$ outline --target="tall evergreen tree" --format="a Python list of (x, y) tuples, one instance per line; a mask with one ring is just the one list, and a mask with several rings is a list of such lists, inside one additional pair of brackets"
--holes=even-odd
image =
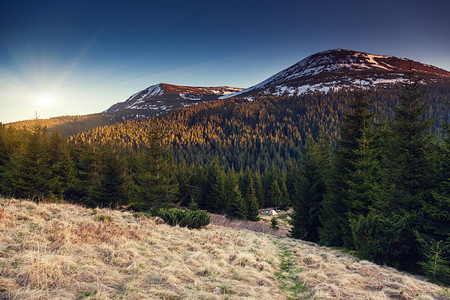
[(245, 219), (247, 215), (246, 207), (245, 202), (241, 194), (239, 187), (238, 179), (233, 169), (228, 174), (225, 180), (225, 192), (226, 214), (228, 218), (235, 219)]
[[(357, 185), (349, 186), (352, 181), (351, 176), (356, 171), (357, 163), (362, 160), (364, 161), (364, 156), (366, 151), (364, 147), (368, 146), (368, 136), (370, 132), (372, 115), (369, 111), (369, 102), (362, 91), (355, 92), (355, 93), (347, 111), (344, 116), (340, 131), (340, 138), (337, 142), (337, 148), (333, 162), (333, 166), (327, 184), (327, 192), (322, 203), (323, 208), (321, 218), (322, 228), (319, 230), (321, 242), (327, 245), (352, 247), (353, 243), (353, 239), (348, 218), (348, 213), (354, 199), (349, 198), (349, 190)], [(363, 153), (358, 152), (362, 147)]]
[(268, 202), (270, 203), (277, 208), (280, 206), (282, 198), (282, 193), (279, 187), (278, 182), (276, 179), (271, 183), (270, 188), (267, 197), (268, 198)]
[(290, 198), (286, 184), (286, 183), (285, 179), (282, 179), (281, 188), (280, 187), (281, 195), (279, 208), (282, 210), (287, 210), (290, 203)]
[(48, 198), (53, 196), (50, 183), (51, 172), (48, 161), (49, 158), (46, 152), (46, 129), (41, 127), (37, 122), (33, 127), (31, 132), (24, 137), (25, 139), (20, 146), (16, 148), (10, 157), (10, 159), (5, 167), (5, 172), (4, 176), (6, 189), (6, 193), (13, 196), (23, 198), (38, 199)]
[(225, 201), (224, 190), (224, 183), (225, 177), (224, 173), (219, 164), (217, 156), (211, 163), (209, 167), (207, 172), (207, 176), (206, 180), (204, 184), (204, 191), (202, 200), (201, 205), (200, 203), (201, 208), (205, 209), (211, 212), (222, 213), (226, 205)]
[(242, 184), (243, 196), (246, 207), (246, 219), (252, 221), (259, 221), (259, 212), (257, 199), (256, 195), (256, 191), (254, 186), (253, 177), (248, 166), (243, 176)]
[(118, 151), (110, 148), (101, 149), (102, 151), (100, 156), (101, 164), (99, 181), (92, 191), (88, 204), (93, 207), (97, 206), (100, 207), (117, 207), (121, 205), (128, 205), (130, 198), (130, 184), (129, 179), (127, 176), (127, 166), (122, 154)]
[(90, 198), (92, 194), (93, 188), (99, 186), (99, 170), (100, 166), (98, 154), (92, 145), (82, 145), (70, 144), (70, 156), (74, 163), (75, 170), (74, 175), (74, 179), (65, 192), (65, 198), (71, 201), (89, 204)]
[(262, 208), (267, 206), (265, 204), (265, 199), (263, 185), (262, 186), (261, 176), (258, 171), (257, 173), (256, 171), (254, 178), (255, 189), (258, 202), (258, 207)]
[(431, 145), (431, 134), (430, 129), (432, 124), (432, 120), (426, 119), (424, 115), (427, 108), (427, 104), (423, 99), (423, 94), (420, 90), (420, 78), (415, 78), (412, 73), (409, 78), (403, 82), (403, 91), (399, 98), (399, 103), (394, 112), (394, 118), (390, 125), (390, 138), (388, 147), (389, 159), (386, 163), (389, 169), (391, 175), (392, 189), (392, 195), (390, 208), (412, 211), (417, 210), (420, 206), (420, 202), (426, 197), (430, 196), (425, 194), (433, 188), (433, 181), (432, 176), (433, 172), (428, 153), (429, 153)]
[(59, 198), (62, 198), (69, 187), (73, 183), (75, 170), (74, 169), (74, 164), (70, 156), (66, 141), (61, 136), (58, 131), (55, 131), (50, 134), (49, 139), (48, 146), (49, 164), (51, 171), (51, 188), (55, 196)]
[(302, 239), (313, 242), (319, 242), (319, 232), (320, 222), (319, 218), (321, 213), (322, 202), (327, 190), (325, 185), (327, 173), (330, 167), (331, 148), (329, 142), (322, 138), (317, 142), (309, 141), (306, 147), (305, 153), (300, 162), (300, 165), (294, 169), (293, 179), (295, 183), (294, 212), (291, 220), (292, 228), (290, 234), (292, 237)]
[(163, 141), (163, 135), (157, 129), (153, 129), (149, 132), (148, 139), (148, 146), (140, 152), (137, 157), (136, 166), (138, 172), (134, 177), (136, 188), (136, 192), (137, 196), (132, 208), (139, 210), (147, 210), (153, 207), (165, 205), (172, 206), (178, 198), (178, 185), (172, 167), (171, 157), (167, 147)]

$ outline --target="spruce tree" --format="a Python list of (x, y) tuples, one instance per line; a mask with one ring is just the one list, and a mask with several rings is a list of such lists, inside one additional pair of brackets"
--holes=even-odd
[(426, 119), (424, 115), (427, 109), (427, 105), (423, 98), (423, 94), (420, 90), (420, 78), (416, 78), (413, 74), (410, 74), (408, 79), (403, 82), (403, 88), (402, 92), (399, 96), (399, 101), (398, 105), (394, 110), (394, 118), (390, 125), (390, 139), (387, 148), (389, 155), (386, 165), (388, 166), (391, 177), (392, 187), (392, 197), (389, 207), (406, 211), (412, 211), (416, 210), (420, 207), (420, 203), (425, 197), (429, 197), (429, 191), (434, 188), (432, 176), (433, 172), (428, 153), (429, 153), (431, 145), (431, 134), (430, 129), (432, 124), (432, 120)]
[(178, 198), (178, 185), (176, 181), (175, 175), (172, 169), (172, 163), (169, 151), (163, 140), (163, 135), (156, 129), (152, 129), (148, 135), (148, 146), (138, 153), (136, 159), (136, 166), (137, 172), (134, 177), (136, 188), (136, 199), (133, 208), (139, 210), (147, 210), (152, 207), (167, 206), (173, 206), (176, 202)]
[(277, 208), (280, 206), (282, 198), (282, 193), (279, 187), (278, 182), (276, 179), (271, 183), (270, 188), (267, 197), (270, 203)]
[(246, 207), (246, 219), (250, 221), (259, 221), (259, 212), (256, 194), (256, 191), (254, 185), (253, 177), (248, 166), (243, 176), (242, 185), (241, 189), (243, 192), (243, 196)]
[(123, 158), (123, 154), (118, 151), (111, 148), (103, 148), (100, 157), (101, 163), (99, 183), (94, 187), (88, 204), (92, 207), (98, 206), (99, 207), (117, 207), (121, 205), (128, 205), (130, 198), (130, 189), (129, 191), (130, 184), (129, 179), (127, 176), (127, 168), (125, 160)]
[[(364, 159), (368, 138), (370, 132), (372, 115), (368, 110), (369, 102), (362, 91), (355, 92), (355, 93), (347, 111), (344, 116), (340, 131), (340, 138), (337, 142), (338, 147), (336, 151), (331, 172), (327, 184), (327, 192), (322, 203), (322, 210), (321, 219), (322, 227), (320, 230), (320, 239), (323, 244), (331, 246), (345, 246), (352, 249), (353, 243), (353, 238), (350, 227), (348, 216), (354, 198), (350, 191), (356, 186), (352, 184), (352, 176), (359, 165), (357, 163)], [(362, 147), (363, 153), (358, 152)]]
[(281, 194), (281, 198), (279, 208), (282, 210), (287, 210), (290, 203), (290, 198), (287, 187), (285, 181), (286, 180), (282, 180), (281, 189), (280, 187)]
[(226, 214), (228, 218), (235, 219), (245, 219), (247, 215), (246, 206), (243, 198), (240, 191), (239, 186), (238, 179), (233, 169), (228, 174), (225, 180), (225, 192)]
[(45, 198), (50, 198), (53, 196), (50, 183), (51, 175), (51, 171), (48, 163), (49, 159), (46, 147), (46, 129), (41, 127), (37, 122), (32, 128), (31, 132), (24, 135), (24, 139), (20, 145), (14, 149), (5, 167), (4, 179), (5, 181), (6, 193), (15, 197), (35, 199), (39, 200)]
[(293, 180), (295, 184), (294, 211), (291, 221), (292, 227), (290, 234), (292, 237), (302, 239), (313, 242), (319, 242), (319, 234), (320, 222), (319, 218), (321, 214), (322, 202), (327, 191), (325, 183), (328, 170), (330, 166), (330, 162), (331, 148), (329, 142), (322, 138), (317, 142), (310, 140), (306, 147), (305, 153), (302, 158), (299, 166), (294, 169), (293, 174)]
[(51, 171), (51, 188), (55, 196), (59, 198), (62, 198), (69, 187), (73, 183), (75, 170), (74, 169), (74, 164), (70, 156), (69, 151), (67, 147), (67, 143), (61, 136), (58, 131), (55, 131), (50, 134), (48, 145), (49, 163)]
[(224, 184), (225, 176), (223, 171), (219, 164), (217, 156), (211, 163), (207, 171), (207, 177), (204, 183), (204, 191), (202, 201), (200, 204), (201, 208), (216, 213), (222, 213), (226, 206), (225, 198), (224, 193)]
[(265, 202), (264, 190), (263, 187), (261, 179), (261, 175), (257, 172), (256, 171), (254, 178), (254, 182), (257, 199), (258, 203), (258, 207), (262, 208), (265, 207), (266, 207)]
[(93, 188), (99, 185), (99, 171), (100, 165), (98, 151), (91, 145), (78, 145), (72, 144), (70, 147), (70, 156), (73, 160), (75, 169), (73, 182), (67, 187), (65, 194), (66, 199), (76, 202), (80, 202), (89, 205), (89, 202), (92, 195)]
[(433, 167), (437, 171), (435, 175), (437, 184), (436, 188), (431, 191), (431, 197), (421, 200), (421, 206), (420, 221), (421, 225), (419, 237), (423, 254), (423, 260), (420, 264), (425, 274), (433, 281), (449, 284), (450, 268), (450, 127), (448, 123), (444, 123), (442, 127), (443, 137), (443, 143), (436, 145), (437, 153), (433, 158)]

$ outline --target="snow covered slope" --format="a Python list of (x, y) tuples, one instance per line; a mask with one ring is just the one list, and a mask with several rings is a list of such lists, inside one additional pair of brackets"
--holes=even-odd
[(184, 107), (198, 103), (212, 100), (216, 100), (221, 96), (238, 92), (244, 89), (224, 86), (218, 87), (198, 87), (180, 86), (161, 83), (149, 87), (130, 96), (126, 101), (115, 104), (105, 111), (105, 113), (115, 113), (119, 112), (128, 114), (126, 118), (147, 116), (154, 115), (166, 112), (176, 108)]
[(296, 64), (280, 72), (260, 83), (237, 93), (220, 97), (222, 99), (233, 97), (246, 97), (258, 95), (298, 95), (308, 92), (321, 91), (326, 92), (332, 89), (336, 90), (344, 88), (353, 88), (356, 86), (366, 87), (373, 86), (385, 86), (395, 83), (404, 79), (406, 73), (411, 70), (425, 79), (450, 79), (450, 72), (438, 68), (433, 66), (427, 65), (407, 59), (390, 56), (375, 55), (351, 50), (337, 49), (316, 53), (302, 60)]

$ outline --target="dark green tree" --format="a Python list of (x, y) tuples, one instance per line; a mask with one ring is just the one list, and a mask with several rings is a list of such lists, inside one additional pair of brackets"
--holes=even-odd
[(238, 179), (234, 171), (232, 169), (228, 174), (225, 181), (225, 191), (226, 213), (227, 217), (234, 219), (246, 219), (247, 213), (245, 202), (241, 194), (239, 187)]
[(241, 188), (244, 200), (246, 207), (246, 219), (250, 221), (259, 221), (259, 209), (257, 200), (256, 191), (254, 185), (253, 175), (252, 175), (250, 170), (247, 166), (245, 173), (243, 174), (243, 178)]
[(51, 172), (49, 162), (49, 158), (46, 147), (46, 129), (41, 127), (37, 122), (30, 132), (24, 136), (24, 140), (19, 146), (15, 148), (9, 160), (4, 169), (4, 185), (6, 188), (6, 193), (15, 197), (22, 198), (36, 199), (51, 198), (53, 195), (50, 182), (51, 178)]
[(280, 187), (281, 195), (281, 196), (279, 208), (282, 210), (287, 210), (290, 203), (290, 196), (286, 185), (285, 180), (282, 180), (281, 189)]
[(207, 176), (203, 189), (204, 191), (202, 200), (200, 204), (200, 207), (207, 210), (211, 212), (219, 213), (223, 213), (226, 206), (224, 185), (225, 177), (223, 170), (220, 166), (217, 156), (211, 163), (207, 171)]
[(148, 135), (148, 143), (145, 148), (138, 152), (136, 162), (136, 168), (137, 172), (134, 177), (136, 196), (132, 207), (137, 210), (147, 210), (153, 207), (168, 206), (173, 206), (176, 202), (178, 198), (178, 185), (176, 181), (175, 173), (173, 170), (173, 165), (170, 153), (166, 145), (163, 140), (163, 135), (156, 129), (151, 129)]
[(421, 201), (428, 201), (424, 199), (430, 196), (429, 191), (434, 188), (433, 171), (429, 155), (431, 144), (431, 130), (432, 120), (425, 118), (424, 114), (427, 109), (427, 105), (423, 98), (423, 94), (420, 90), (420, 79), (411, 75), (403, 84), (403, 90), (399, 97), (399, 101), (398, 105), (394, 110), (394, 118), (390, 125), (390, 139), (386, 149), (389, 153), (388, 161), (385, 162), (389, 169), (392, 186), (392, 197), (389, 205), (390, 209), (399, 210), (411, 211), (419, 209), (421, 205)]
[(89, 205), (90, 198), (94, 187), (99, 186), (99, 171), (100, 165), (98, 152), (93, 146), (87, 145), (79, 145), (73, 144), (69, 146), (70, 152), (70, 156), (74, 163), (74, 167), (75, 171), (74, 175), (74, 179), (71, 184), (69, 184), (65, 193), (65, 198), (71, 201), (84, 203)]
[(109, 148), (105, 148), (101, 150), (100, 158), (101, 164), (99, 182), (94, 188), (89, 199), (88, 205), (92, 207), (113, 207), (115, 208), (122, 205), (128, 205), (130, 198), (130, 182), (127, 173), (127, 166), (122, 154), (120, 151)]
[(331, 148), (329, 142), (322, 138), (317, 142), (309, 141), (306, 147), (305, 153), (300, 161), (300, 165), (294, 169), (293, 179), (295, 183), (294, 212), (291, 220), (292, 228), (290, 234), (292, 237), (318, 243), (319, 239), (320, 217), (323, 199), (326, 192), (326, 178), (330, 165)]
[(66, 192), (73, 182), (75, 177), (75, 171), (74, 164), (72, 160), (68, 149), (66, 140), (62, 138), (58, 131), (55, 131), (50, 134), (48, 144), (48, 148), (47, 150), (49, 158), (49, 164), (51, 171), (51, 177), (50, 182), (53, 193), (57, 198), (63, 198)]
[(322, 227), (320, 230), (320, 239), (323, 244), (331, 246), (345, 246), (352, 249), (353, 243), (353, 239), (349, 224), (348, 216), (353, 201), (358, 197), (362, 199), (364, 195), (360, 197), (355, 194), (358, 183), (352, 184), (354, 180), (362, 178), (350, 178), (355, 174), (357, 166), (364, 168), (368, 146), (368, 142), (371, 138), (371, 129), (372, 125), (371, 121), (373, 116), (369, 111), (369, 102), (363, 91), (357, 91), (349, 104), (349, 108), (344, 115), (342, 124), (340, 130), (340, 139), (338, 139), (332, 168), (327, 185), (327, 192), (322, 203), (322, 210), (321, 219)]
[(275, 206), (275, 208), (278, 208), (280, 206), (282, 198), (282, 193), (279, 187), (278, 182), (276, 179), (271, 183), (270, 188), (270, 189), (267, 196), (268, 200), (268, 202)]

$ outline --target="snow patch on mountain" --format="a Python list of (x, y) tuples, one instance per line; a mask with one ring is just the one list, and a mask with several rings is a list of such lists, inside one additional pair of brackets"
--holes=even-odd
[(304, 59), (292, 66), (245, 90), (232, 94), (221, 96), (220, 99), (228, 99), (226, 98), (254, 95), (273, 95), (277, 96), (286, 95), (291, 96), (298, 95), (310, 92), (327, 92), (331, 90), (347, 89), (353, 89), (359, 86), (366, 88), (373, 86), (382, 86), (391, 85), (403, 80), (405, 74), (412, 70), (430, 78), (450, 78), (450, 72), (428, 65), (402, 58), (398, 58), (391, 56), (376, 55), (350, 50), (338, 49), (320, 52), (312, 55)]

